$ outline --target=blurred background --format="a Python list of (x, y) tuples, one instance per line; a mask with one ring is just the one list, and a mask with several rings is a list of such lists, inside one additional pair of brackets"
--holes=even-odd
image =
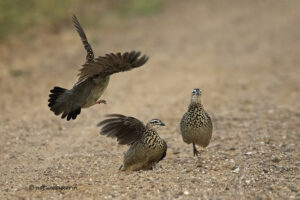
[(81, 16), (81, 21), (85, 23), (86, 26), (93, 27), (98, 27), (107, 20), (114, 18), (117, 20), (123, 20), (131, 17), (152, 15), (161, 11), (164, 6), (164, 0), (158, 0), (149, 1), (145, 0), (124, 0), (126, 1), (118, 0), (90, 0), (86, 1), (80, 0), (74, 0), (58, 1), (60, 0), (47, 1), (29, 0), (25, 2), (20, 0), (11, 0), (13, 1), (4, 0), (0, 2), (0, 22), (1, 28), (0, 37), (1, 41), (8, 39), (12, 39), (18, 36), (23, 36), (26, 34), (31, 34), (37, 30), (45, 32), (57, 32), (61, 31), (63, 27), (70, 26), (72, 25), (69, 23), (71, 14), (76, 14)]
[[(173, 199), (188, 195), (190, 199), (239, 199), (244, 198), (271, 199), (299, 199), (300, 106), (300, 25), (300, 0), (283, 1), (279, 0), (125, 0), (53, 0), (49, 1), (27, 0), (0, 0), (0, 183), (0, 199), (19, 198), (119, 198)], [(107, 53), (137, 50), (149, 56), (149, 60), (143, 67), (127, 72), (113, 75), (106, 91), (102, 97), (107, 103), (84, 109), (75, 121), (68, 122), (50, 112), (47, 105), (49, 90), (56, 86), (71, 88), (76, 81), (79, 68), (85, 61), (86, 54), (79, 37), (73, 26), (71, 18), (73, 14), (77, 16), (97, 57)], [(167, 126), (158, 133), (168, 144), (168, 155), (155, 170), (122, 175), (117, 171), (122, 161), (122, 156), (127, 147), (117, 145), (116, 141), (100, 136), (96, 124), (109, 113), (119, 113), (136, 117), (145, 122), (153, 118), (160, 118)], [(192, 158), (192, 147), (183, 143), (179, 134), (178, 124), (190, 101), (190, 93), (195, 88), (201, 88), (203, 92), (202, 101), (205, 108), (213, 116), (214, 131), (211, 143), (203, 153), (199, 162)], [(78, 185), (77, 191), (59, 192), (28, 191), (26, 187), (31, 184), (37, 185)]]

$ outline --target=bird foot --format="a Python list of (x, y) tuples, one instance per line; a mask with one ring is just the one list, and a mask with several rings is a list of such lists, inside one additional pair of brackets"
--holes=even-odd
[(200, 153), (197, 149), (194, 143), (193, 146), (193, 152), (194, 156), (197, 156), (199, 158)]
[(106, 100), (100, 99), (96, 101), (95, 104), (102, 104), (100, 103), (106, 104)]

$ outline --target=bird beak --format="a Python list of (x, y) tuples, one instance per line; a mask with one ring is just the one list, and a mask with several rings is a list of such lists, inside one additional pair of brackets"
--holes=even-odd
[(161, 121), (160, 126), (164, 126), (166, 125), (162, 122)]

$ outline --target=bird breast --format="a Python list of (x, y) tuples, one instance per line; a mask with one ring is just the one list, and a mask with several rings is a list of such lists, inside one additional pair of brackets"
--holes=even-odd
[(201, 146), (205, 147), (209, 144), (212, 134), (212, 124), (211, 120), (204, 111), (199, 111), (197, 112), (193, 111), (189, 111), (182, 118), (180, 127), (183, 140), (188, 144), (193, 143), (197, 144)]
[(93, 81), (94, 85), (95, 85), (91, 91), (87, 99), (86, 104), (82, 107), (89, 107), (95, 104), (95, 103), (101, 96), (107, 87), (109, 82), (109, 77), (96, 77), (98, 78), (94, 78)]
[(160, 137), (156, 132), (157, 131), (151, 130), (147, 130), (145, 135), (144, 136), (142, 140), (145, 145), (150, 149), (156, 150), (160, 152), (162, 150), (166, 147), (163, 146), (165, 145), (163, 141)]

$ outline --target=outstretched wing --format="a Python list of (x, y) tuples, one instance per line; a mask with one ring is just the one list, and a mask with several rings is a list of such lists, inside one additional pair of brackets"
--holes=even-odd
[(114, 54), (114, 53), (107, 54), (103, 57), (101, 56), (95, 59), (94, 62), (90, 63), (85, 63), (80, 70), (79, 74), (78, 75), (79, 77), (78, 82), (80, 82), (96, 75), (105, 76), (110, 75), (114, 73), (126, 71), (139, 67), (143, 65), (147, 62), (148, 58), (146, 55), (141, 56), (141, 52), (132, 51), (131, 52), (127, 52), (122, 54), (118, 53)]
[(76, 29), (76, 30), (78, 33), (81, 39), (85, 49), (87, 51), (86, 62), (93, 62), (94, 58), (94, 54), (90, 44), (89, 43), (86, 36), (84, 31), (79, 22), (76, 16), (74, 15), (73, 14), (72, 20)]
[(141, 121), (133, 117), (126, 116), (118, 114), (109, 114), (111, 115), (107, 115), (108, 119), (102, 121), (96, 126), (102, 126), (100, 133), (100, 134), (105, 135), (109, 137), (116, 137), (119, 144), (130, 144), (137, 140), (144, 132), (146, 127), (145, 126)]

